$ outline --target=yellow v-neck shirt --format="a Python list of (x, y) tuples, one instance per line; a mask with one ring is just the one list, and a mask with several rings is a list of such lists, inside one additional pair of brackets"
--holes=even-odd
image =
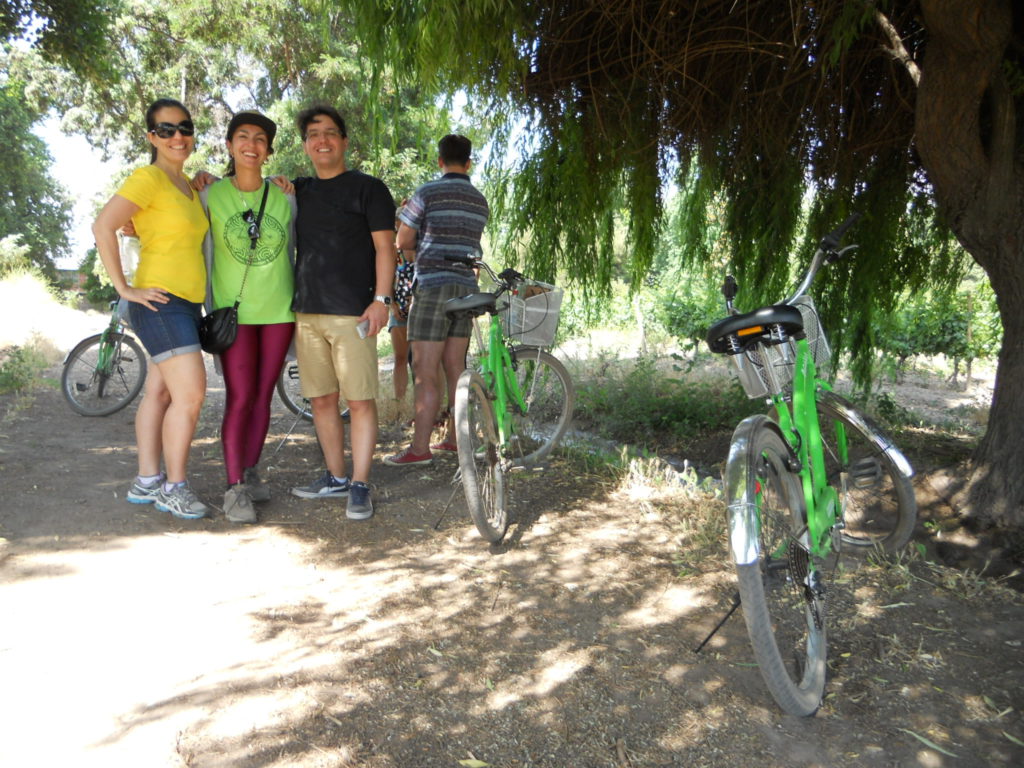
[(161, 288), (174, 295), (192, 302), (201, 303), (205, 300), (206, 272), (201, 246), (208, 227), (208, 222), (197, 193), (193, 190), (191, 200), (178, 189), (163, 170), (154, 165), (148, 165), (133, 172), (116, 193), (141, 208), (131, 217), (142, 246), (132, 286), (142, 288)]

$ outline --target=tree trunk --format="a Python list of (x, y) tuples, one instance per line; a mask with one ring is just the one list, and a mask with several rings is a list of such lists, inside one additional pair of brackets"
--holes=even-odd
[(1013, 12), (1010, 0), (920, 0), (928, 37), (916, 107), (916, 145), (943, 214), (961, 243), (987, 273), (996, 296), (1004, 332), (987, 431), (974, 456), (968, 487), (957, 497), (963, 514), (982, 524), (1018, 529), (1024, 528), (1024, 446), (1019, 434), (1024, 426), (1024, 171), (1017, 156), (1016, 106), (1000, 68), (1012, 34)]

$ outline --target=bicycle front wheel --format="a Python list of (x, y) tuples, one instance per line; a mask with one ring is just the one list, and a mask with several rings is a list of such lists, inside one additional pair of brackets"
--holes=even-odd
[(506, 463), (499, 442), (497, 424), (488, 391), (481, 377), (473, 371), (468, 370), (461, 373), (456, 390), (454, 414), (458, 452), (462, 483), (471, 518), (482, 536), (489, 542), (496, 543), (503, 538), (508, 526)]
[(147, 362), (143, 350), (134, 338), (122, 333), (110, 333), (105, 343), (101, 333), (84, 339), (70, 352), (64, 363), (61, 379), (61, 388), (66, 400), (73, 410), (84, 416), (106, 416), (121, 410), (134, 400), (144, 385), (147, 372)]
[(542, 461), (560, 441), (568, 429), (573, 411), (575, 395), (574, 387), (566, 368), (557, 358), (536, 347), (519, 346), (511, 350), (517, 381), (527, 409), (521, 411), (516, 403), (508, 403), (512, 413), (513, 432), (511, 436), (510, 457), (516, 466), (528, 466)]
[(823, 441), (828, 482), (836, 488), (843, 507), (842, 543), (864, 551), (877, 546), (891, 552), (906, 545), (914, 529), (917, 513), (916, 500), (910, 477), (910, 466), (881, 429), (844, 399), (830, 392), (820, 393), (817, 406)]
[(790, 452), (782, 437), (765, 416), (747, 418), (735, 431), (731, 453), (742, 466), (727, 469), (728, 476), (738, 481), (727, 487), (730, 515), (730, 527), (743, 614), (758, 667), (771, 695), (785, 712), (799, 716), (810, 716), (818, 709), (824, 688), (826, 663), (825, 592), (819, 569), (815, 568), (808, 550), (802, 489), (799, 477), (790, 470)]

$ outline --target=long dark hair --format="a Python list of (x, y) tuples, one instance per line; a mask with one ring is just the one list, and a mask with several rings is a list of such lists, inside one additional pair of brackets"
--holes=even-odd
[[(190, 111), (178, 100), (167, 98), (161, 98), (151, 103), (145, 114), (145, 119), (147, 132), (153, 130), (156, 124), (154, 116), (156, 112), (163, 108), (170, 107), (178, 108), (184, 112), (189, 120), (193, 120)], [(155, 161), (157, 157), (157, 151), (155, 147), (151, 145), (151, 163)]]

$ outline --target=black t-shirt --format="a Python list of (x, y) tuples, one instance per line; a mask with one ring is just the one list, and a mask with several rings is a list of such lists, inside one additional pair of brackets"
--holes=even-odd
[(361, 315), (372, 301), (376, 286), (376, 255), (371, 232), (394, 229), (396, 207), (391, 193), (381, 180), (355, 170), (349, 170), (332, 178), (303, 177), (294, 180), (298, 210), (296, 221), (296, 237), (295, 292), (292, 307), (294, 311), (313, 314)]

